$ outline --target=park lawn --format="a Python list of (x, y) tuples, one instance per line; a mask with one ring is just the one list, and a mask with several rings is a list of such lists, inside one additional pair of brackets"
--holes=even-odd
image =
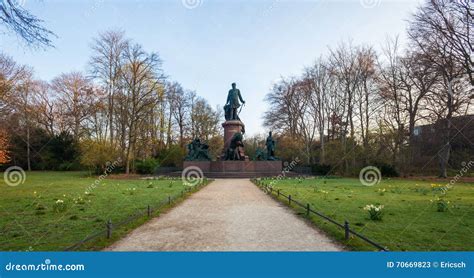
[[(107, 220), (117, 223), (135, 214), (139, 211), (146, 211), (148, 205), (155, 207), (167, 200), (168, 196), (181, 196), (181, 192), (188, 186), (182, 184), (181, 179), (175, 180), (105, 179), (94, 189), (90, 190), (90, 185), (96, 181), (98, 177), (89, 177), (83, 172), (27, 172), (25, 183), (14, 187), (8, 186), (0, 178), (0, 250), (28, 251), (61, 250), (76, 243), (91, 234), (104, 229)], [(82, 246), (79, 250), (97, 250), (111, 243), (100, 239), (96, 244)], [(58, 199), (63, 200), (67, 208), (65, 212), (54, 212), (55, 203)], [(135, 226), (131, 225), (115, 233), (114, 240)], [(156, 210), (154, 215), (160, 213)], [(143, 222), (147, 220), (137, 220)]]
[[(346, 219), (350, 224), (351, 228), (392, 251), (449, 251), (474, 250), (474, 183), (464, 183), (458, 182), (444, 195), (444, 200), (449, 201), (448, 210), (444, 212), (437, 212), (436, 198), (442, 196), (442, 191), (438, 188), (445, 185), (444, 183), (419, 180), (389, 179), (383, 179), (379, 184), (372, 186), (363, 186), (358, 179), (346, 178), (312, 178), (310, 179), (291, 179), (275, 180), (273, 187), (273, 193), (278, 189), (286, 195), (290, 194), (292, 198), (303, 204), (310, 203), (310, 207), (336, 220), (342, 224)], [(344, 242), (353, 250), (375, 250), (372, 246), (362, 240), (353, 237), (345, 242), (343, 230), (335, 225), (323, 220), (320, 216), (313, 215), (309, 218), (317, 226), (336, 239)], [(384, 206), (382, 221), (370, 220), (368, 212), (363, 209), (368, 204), (380, 204)], [(291, 206), (304, 216), (304, 210), (296, 206)], [(280, 201), (287, 203), (281, 196)], [(268, 185), (270, 180), (263, 180)]]

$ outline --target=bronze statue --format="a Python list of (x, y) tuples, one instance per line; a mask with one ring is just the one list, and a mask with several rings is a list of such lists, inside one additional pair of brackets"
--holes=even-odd
[(195, 138), (191, 143), (187, 145), (188, 153), (186, 157), (185, 156), (185, 160), (189, 161), (210, 160), (211, 160), (211, 158), (209, 154), (209, 146), (206, 144), (201, 142), (199, 138)]
[(258, 147), (257, 146), (255, 153), (254, 160), (262, 161), (263, 160), (267, 160), (265, 151), (262, 148)]
[(244, 147), (243, 140), (243, 136), (241, 132), (235, 132), (231, 140), (229, 148), (226, 151), (224, 160), (245, 160), (245, 156), (243, 148)]
[(240, 102), (245, 105), (245, 101), (243, 100), (239, 89), (236, 88), (236, 83), (232, 83), (232, 88), (233, 89), (229, 90), (226, 103), (224, 107), (225, 115), (225, 119), (228, 120), (240, 120), (239, 116), (237, 111), (240, 106), (241, 108), (241, 104)]
[(272, 136), (272, 132), (270, 130), (269, 135), (266, 140), (267, 158), (267, 160), (276, 160), (275, 155), (275, 142)]

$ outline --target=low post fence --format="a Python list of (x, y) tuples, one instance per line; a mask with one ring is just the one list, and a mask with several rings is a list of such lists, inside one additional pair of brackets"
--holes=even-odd
[[(306, 215), (308, 216), (312, 213), (339, 227), (344, 230), (345, 236), (346, 241), (350, 239), (350, 234), (351, 234), (357, 237), (375, 247), (381, 251), (389, 251), (388, 248), (384, 247), (378, 243), (355, 231), (351, 229), (347, 220), (342, 224), (331, 218), (311, 208), (309, 202), (305, 205), (292, 197), (291, 194), (285, 195), (281, 189), (274, 189), (273, 186), (270, 186), (261, 180), (257, 179), (253, 179), (252, 182), (262, 189), (268, 194), (272, 196), (275, 196), (279, 201), (281, 197), (288, 200), (288, 205), (296, 204), (298, 206), (306, 210)], [(273, 194), (274, 190), (278, 193)]]
[(154, 211), (157, 211), (167, 205), (171, 205), (175, 201), (184, 197), (185, 193), (192, 192), (196, 191), (202, 187), (208, 184), (207, 182), (205, 183), (198, 184), (191, 187), (187, 187), (177, 194), (173, 195), (168, 195), (165, 199), (161, 201), (154, 207), (149, 205), (143, 210), (139, 210), (134, 214), (118, 222), (113, 223), (110, 219), (105, 223), (105, 229), (96, 232), (88, 236), (82, 240), (64, 249), (64, 251), (72, 251), (77, 249), (84, 244), (100, 237), (104, 236), (108, 239), (112, 238), (113, 232), (114, 230), (130, 223), (136, 220), (145, 216), (151, 218)]

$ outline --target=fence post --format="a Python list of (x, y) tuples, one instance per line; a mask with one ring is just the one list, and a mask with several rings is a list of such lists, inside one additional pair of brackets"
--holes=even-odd
[(292, 199), (290, 194), (288, 197), (289, 205), (291, 205), (291, 201)]
[(110, 219), (109, 219), (106, 224), (107, 232), (107, 239), (110, 239), (112, 235), (112, 223)]
[(277, 190), (278, 197), (280, 197), (280, 189)]
[(310, 205), (308, 202), (306, 208), (307, 212), (306, 210), (306, 213), (308, 217), (310, 213)]
[(168, 204), (171, 205), (171, 196), (168, 196)]
[(151, 217), (152, 211), (151, 207), (149, 204), (147, 208), (147, 213), (148, 217)]
[(349, 223), (346, 219), (344, 223), (345, 235), (345, 239), (346, 241), (349, 240), (350, 236)]

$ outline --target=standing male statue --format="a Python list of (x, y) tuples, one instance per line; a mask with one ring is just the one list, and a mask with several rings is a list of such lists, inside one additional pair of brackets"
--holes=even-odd
[(275, 142), (272, 136), (272, 132), (270, 130), (269, 135), (266, 140), (267, 156), (267, 160), (275, 160)]
[(239, 119), (237, 109), (241, 106), (240, 101), (243, 105), (246, 102), (243, 100), (239, 89), (236, 88), (236, 83), (232, 83), (232, 88), (228, 93), (226, 104), (224, 107), (226, 120), (241, 120)]

